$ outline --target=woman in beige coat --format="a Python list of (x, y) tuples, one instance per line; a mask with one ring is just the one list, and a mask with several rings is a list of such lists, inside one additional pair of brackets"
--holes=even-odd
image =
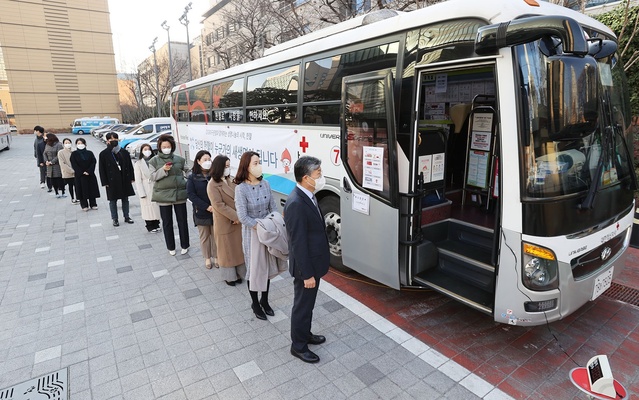
[(61, 171), (64, 184), (68, 186), (68, 191), (71, 198), (71, 202), (75, 204), (79, 204), (79, 200), (75, 200), (74, 182), (75, 184), (75, 175), (70, 159), (72, 152), (73, 152), (71, 139), (65, 138), (63, 141), (63, 149), (58, 152), (58, 159)]
[(230, 175), (230, 159), (225, 156), (218, 155), (213, 161), (210, 172), (211, 178), (207, 187), (207, 192), (213, 209), (214, 229), (214, 235), (217, 247), (217, 255), (222, 277), (230, 287), (242, 282), (242, 278), (246, 273), (242, 245), (241, 226), (235, 208), (235, 186)]
[(134, 173), (136, 190), (140, 200), (141, 213), (142, 217), (145, 221), (147, 231), (156, 233), (160, 231), (160, 210), (158, 204), (151, 201), (151, 197), (153, 190), (153, 181), (150, 180), (150, 171), (148, 167), (148, 161), (153, 155), (150, 144), (144, 144), (141, 149), (139, 159), (134, 166)]

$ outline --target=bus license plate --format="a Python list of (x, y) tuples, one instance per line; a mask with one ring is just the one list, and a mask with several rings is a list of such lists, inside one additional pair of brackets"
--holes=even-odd
[(610, 269), (595, 278), (593, 294), (591, 300), (595, 300), (598, 297), (610, 287), (613, 279), (614, 265)]

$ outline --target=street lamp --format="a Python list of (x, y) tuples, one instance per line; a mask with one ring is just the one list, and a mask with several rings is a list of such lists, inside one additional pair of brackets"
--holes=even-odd
[(163, 29), (167, 31), (168, 42), (169, 64), (169, 79), (170, 91), (173, 87), (172, 64), (172, 57), (171, 48), (170, 33), (169, 31), (170, 27), (167, 23), (166, 19), (161, 25)]
[(185, 8), (184, 12), (180, 18), (179, 19), (180, 23), (181, 23), (186, 27), (187, 39), (187, 57), (189, 77), (189, 81), (192, 80), (191, 60), (190, 53), (190, 44), (188, 26), (189, 22), (188, 18), (188, 14), (189, 10), (191, 10), (192, 3), (190, 1), (189, 3)]
[(153, 52), (154, 61), (154, 65), (156, 81), (156, 97), (157, 113), (158, 117), (160, 116), (160, 112), (159, 83), (159, 75), (156, 56), (156, 50), (155, 45), (158, 39), (156, 36), (153, 41), (151, 47), (150, 45), (149, 50)]

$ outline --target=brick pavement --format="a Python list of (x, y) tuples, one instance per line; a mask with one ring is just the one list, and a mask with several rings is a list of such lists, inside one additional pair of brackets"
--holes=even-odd
[[(314, 332), (327, 336), (328, 342), (314, 348), (321, 359), (320, 364), (307, 365), (289, 355), (289, 318), (292, 301), (292, 282), (287, 273), (272, 281), (270, 298), (277, 315), (265, 322), (255, 319), (250, 309), (250, 299), (244, 284), (232, 288), (223, 283), (217, 271), (203, 268), (195, 227), (190, 227), (192, 247), (187, 255), (169, 256), (161, 235), (147, 233), (140, 215), (138, 199), (131, 197), (131, 215), (136, 224), (112, 227), (105, 195), (98, 200), (99, 210), (84, 212), (68, 199), (57, 199), (40, 188), (32, 150), (33, 136), (17, 136), (11, 149), (0, 154), (0, 390), (68, 367), (70, 399), (250, 399), (340, 399), (403, 398), (430, 399), (508, 399), (508, 395), (329, 283), (322, 282), (314, 316)], [(88, 148), (97, 154), (105, 146), (88, 136)]]

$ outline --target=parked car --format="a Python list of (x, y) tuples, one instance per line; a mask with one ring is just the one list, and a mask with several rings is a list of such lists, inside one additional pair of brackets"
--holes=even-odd
[(117, 124), (106, 128), (102, 128), (102, 127), (92, 131), (93, 136), (99, 139), (100, 139), (108, 132), (112, 131), (117, 132), (121, 132), (132, 127), (133, 127), (133, 125), (127, 124)]
[(10, 125), (10, 132), (15, 133), (19, 132), (18, 131), (17, 127), (14, 125)]
[(172, 130), (166, 130), (156, 133), (155, 133), (145, 139), (136, 140), (128, 144), (125, 148), (130, 154), (133, 159), (138, 159), (139, 157), (142, 145), (146, 144), (150, 144), (154, 155), (157, 154), (157, 141), (159, 137), (163, 134), (168, 134), (172, 135)]

